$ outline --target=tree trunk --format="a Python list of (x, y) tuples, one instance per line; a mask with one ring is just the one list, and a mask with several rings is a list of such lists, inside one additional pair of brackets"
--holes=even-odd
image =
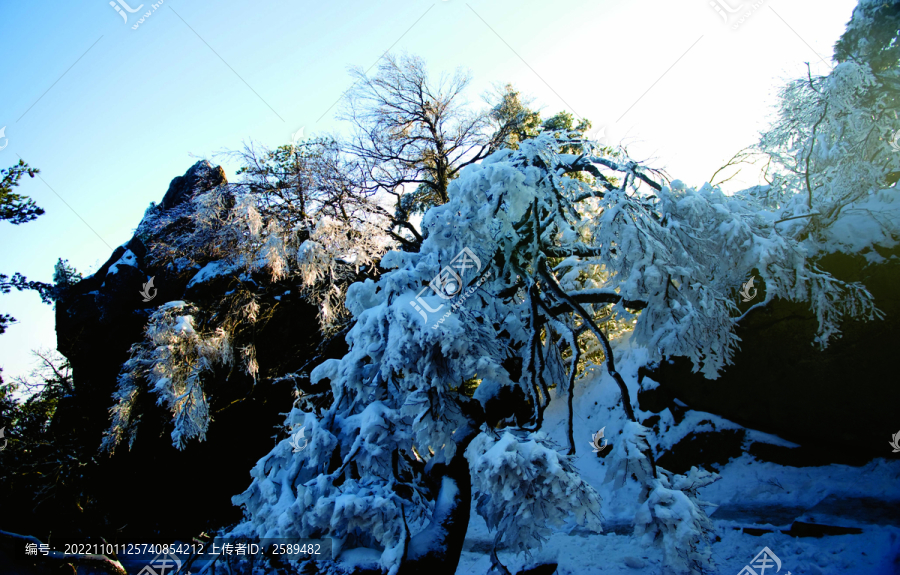
[(463, 454), (465, 449), (478, 432), (476, 428), (469, 427), (458, 444), (457, 451), (448, 464), (441, 461), (429, 463), (429, 468), (425, 470), (440, 486), (430, 524), (422, 531), (411, 538), (407, 546), (405, 559), (399, 571), (399, 575), (425, 574), (429, 575), (446, 574), (451, 575), (455, 573), (458, 566), (470, 518), (472, 489), (468, 463)]

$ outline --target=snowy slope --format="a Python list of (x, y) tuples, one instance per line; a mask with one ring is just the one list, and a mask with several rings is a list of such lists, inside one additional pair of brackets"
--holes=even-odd
[[(759, 536), (741, 532), (742, 526), (786, 530), (795, 518), (813, 522), (805, 512), (827, 499), (864, 497), (900, 501), (900, 460), (876, 460), (861, 468), (841, 466), (793, 468), (757, 461), (746, 453), (717, 470), (723, 479), (699, 491), (702, 499), (721, 507), (708, 509), (720, 539), (713, 544), (713, 556), (721, 574), (736, 574), (754, 559), (763, 547), (769, 547), (782, 561), (781, 573), (809, 574), (896, 573), (900, 565), (890, 566), (889, 559), (900, 556), (900, 528), (879, 523), (885, 520), (860, 514), (856, 517), (825, 517), (829, 524), (861, 526), (863, 534), (798, 538), (776, 531)], [(557, 575), (661, 573), (662, 550), (644, 545), (632, 533), (632, 521), (637, 505), (638, 488), (627, 484), (618, 491), (604, 481), (612, 458), (602, 459), (591, 452), (590, 435), (605, 426), (605, 435), (613, 445), (626, 422), (615, 381), (599, 368), (593, 368), (590, 380), (577, 383), (574, 403), (576, 454), (572, 461), (584, 478), (601, 494), (605, 534), (596, 534), (578, 527), (554, 534), (542, 549), (533, 549), (531, 558), (503, 550), (497, 555), (512, 573), (543, 563), (559, 563)], [(490, 566), (489, 555), (493, 538), (482, 519), (473, 513), (457, 575), (487, 572)], [(741, 429), (739, 425), (708, 413), (689, 411), (677, 427), (665, 410), (661, 436), (650, 438), (655, 454), (669, 448), (691, 431), (703, 430), (696, 425), (701, 420), (711, 420), (717, 429)], [(566, 402), (561, 398), (552, 402), (546, 412), (544, 430), (562, 453), (566, 452)], [(627, 349), (627, 342), (619, 342), (619, 367), (633, 398), (638, 394), (637, 371), (647, 357), (643, 350)], [(753, 430), (747, 430), (747, 440), (793, 446), (787, 441)], [(653, 414), (635, 410), (639, 421)], [(672, 425), (666, 427), (666, 413)], [(900, 526), (900, 516), (892, 522)], [(654, 385), (645, 378), (644, 385)]]

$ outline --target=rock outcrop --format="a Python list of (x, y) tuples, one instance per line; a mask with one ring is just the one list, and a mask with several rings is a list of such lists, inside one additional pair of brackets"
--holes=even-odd
[[(123, 363), (128, 360), (131, 346), (142, 340), (149, 315), (161, 305), (174, 300), (188, 300), (202, 309), (214, 309), (228, 285), (228, 276), (191, 282), (206, 261), (185, 270), (156, 267), (148, 259), (148, 249), (154, 238), (145, 231), (114, 251), (96, 273), (73, 285), (56, 304), (57, 349), (71, 361), (74, 391), (60, 401), (51, 426), (73, 438), (81, 468), (78, 484), (65, 486), (65, 495), (35, 507), (32, 501), (21, 501), (21, 509), (9, 509), (17, 519), (11, 530), (43, 536), (104, 537), (108, 540), (150, 540), (159, 534), (188, 538), (206, 529), (225, 525), (239, 520), (241, 511), (231, 504), (231, 497), (246, 488), (249, 470), (270, 448), (293, 399), (294, 382), (286, 379), (273, 384), (273, 377), (299, 370), (322, 344), (318, 331), (317, 308), (298, 297), (300, 290), (288, 284), (274, 284), (266, 277), (250, 277), (263, 305), (277, 305), (279, 313), (252, 333), (260, 368), (258, 382), (238, 368), (217, 374), (209, 384), (211, 422), (205, 442), (191, 441), (182, 452), (171, 446), (171, 414), (155, 403), (156, 396), (144, 392), (135, 408), (141, 417), (133, 446), (121, 446), (113, 456), (98, 452), (104, 432), (109, 428), (112, 398)], [(201, 160), (172, 182), (157, 210), (171, 210), (199, 194), (227, 183), (223, 169)], [(340, 341), (330, 355), (342, 354)], [(152, 278), (154, 287), (145, 291), (144, 286)]]
[[(785, 465), (801, 466), (837, 463), (860, 465), (876, 457), (896, 457), (887, 443), (900, 426), (896, 411), (900, 401), (895, 354), (900, 337), (900, 301), (896, 296), (900, 280), (900, 249), (880, 250), (879, 263), (870, 263), (864, 256), (833, 253), (822, 258), (820, 266), (841, 280), (863, 282), (886, 317), (873, 321), (846, 320), (842, 326), (842, 336), (823, 350), (813, 345), (817, 321), (806, 305), (778, 300), (749, 314), (737, 331), (742, 342), (732, 364), (714, 381), (692, 373), (690, 363), (678, 357), (661, 363), (656, 370), (645, 372), (661, 386), (639, 393), (641, 408), (657, 412), (673, 405), (676, 398), (694, 410), (714, 413), (743, 426), (771, 433), (800, 445), (798, 449), (759, 443), (744, 445), (753, 456)], [(701, 463), (695, 451), (701, 443), (719, 444), (719, 440), (689, 436), (682, 446), (673, 446), (673, 455), (683, 448), (684, 456), (668, 458)], [(727, 438), (733, 452), (734, 438)], [(759, 288), (759, 300), (763, 298), (763, 287)], [(714, 449), (706, 451), (715, 458)]]

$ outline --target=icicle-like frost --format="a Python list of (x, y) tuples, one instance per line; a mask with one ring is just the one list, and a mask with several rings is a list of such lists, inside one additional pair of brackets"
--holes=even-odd
[(103, 441), (103, 448), (111, 452), (126, 437), (133, 442), (134, 424), (131, 411), (139, 391), (136, 381), (144, 380), (149, 391), (157, 396), (157, 403), (164, 406), (171, 412), (174, 425), (172, 436), (173, 445), (182, 450), (187, 441), (194, 438), (204, 440), (209, 421), (209, 405), (202, 381), (203, 375), (212, 371), (216, 365), (229, 365), (232, 361), (232, 348), (227, 334), (221, 329), (209, 335), (201, 335), (194, 329), (194, 308), (182, 302), (170, 302), (152, 314), (146, 329), (146, 340), (132, 347), (132, 358), (125, 364), (119, 378), (118, 388), (113, 396), (116, 402), (111, 411), (112, 424)]

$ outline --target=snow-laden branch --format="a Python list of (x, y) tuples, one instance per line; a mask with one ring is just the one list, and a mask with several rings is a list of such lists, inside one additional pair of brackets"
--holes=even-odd
[[(382, 260), (383, 276), (348, 287), (346, 305), (356, 320), (346, 337), (350, 350), (342, 359), (326, 361), (311, 373), (312, 382), (329, 382), (334, 403), (320, 412), (293, 409), (289, 425), (304, 424), (312, 439), (304, 452), (291, 453), (286, 439), (254, 469), (252, 486), (234, 501), (246, 506), (247, 520), (240, 529), (258, 536), (304, 537), (327, 534), (345, 539), (345, 545), (380, 549), (382, 568), (394, 569), (403, 561), (395, 552), (404, 534), (422, 531), (435, 504), (433, 491), (397, 487), (402, 483), (416, 486), (423, 460), (454, 461), (463, 431), (479, 425), (504, 397), (520, 397), (522, 404), (490, 417), (519, 435), (538, 430), (553, 387), (570, 392), (585, 368), (583, 357), (605, 366), (622, 391), (623, 409), (638, 428), (623, 376), (617, 372), (611, 336), (631, 329), (633, 344), (646, 347), (651, 360), (674, 355), (688, 356), (710, 378), (729, 362), (738, 342), (734, 333), (737, 291), (753, 269), (759, 270), (770, 296), (808, 302), (819, 317), (822, 340), (836, 333), (842, 312), (873, 316), (872, 299), (861, 286), (839, 282), (808, 263), (803, 246), (774, 229), (776, 216), (752, 198), (727, 196), (708, 186), (693, 190), (676, 180), (669, 186), (648, 184), (644, 169), (625, 159), (592, 158), (577, 160), (559, 155), (560, 143), (547, 135), (522, 142), (518, 150), (502, 150), (467, 168), (449, 186), (449, 203), (428, 210), (422, 222), (424, 240), (418, 252), (389, 252)], [(565, 513), (587, 518), (594, 506), (589, 492), (575, 487), (577, 475), (538, 433), (524, 441), (494, 438), (495, 430), (485, 427), (468, 451), (476, 483), (480, 512), (486, 513), (500, 540), (535, 545), (547, 534), (541, 522), (560, 520)], [(503, 472), (502, 460), (522, 456), (524, 468), (558, 486), (531, 501), (526, 477)], [(646, 440), (633, 453), (647, 466), (647, 481), (659, 481)], [(588, 164), (602, 169), (606, 179), (589, 176)], [(377, 525), (371, 537), (352, 530)], [(475, 387), (474, 402), (462, 391)], [(659, 491), (659, 510), (669, 500)], [(563, 166), (580, 168), (576, 175)]]
[(203, 381), (204, 375), (211, 373), (216, 365), (229, 365), (233, 362), (232, 349), (227, 333), (220, 329), (211, 335), (200, 334), (195, 330), (193, 313), (198, 309), (183, 302), (170, 302), (153, 313), (146, 329), (146, 340), (133, 346), (131, 358), (126, 362), (119, 377), (117, 391), (112, 395), (116, 402), (111, 410), (112, 424), (103, 441), (102, 449), (112, 452), (119, 443), (127, 438), (130, 446), (134, 439), (136, 422), (132, 412), (141, 389), (141, 382), (145, 382), (147, 389), (157, 396), (157, 403), (166, 407), (172, 414), (174, 426), (172, 442), (179, 449), (183, 449), (188, 440), (195, 438), (203, 441), (210, 421), (209, 404)]

